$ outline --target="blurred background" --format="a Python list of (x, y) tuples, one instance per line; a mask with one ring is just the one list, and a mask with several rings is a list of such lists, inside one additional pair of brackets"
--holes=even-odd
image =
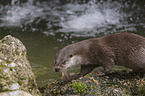
[(0, 0), (0, 39), (7, 35), (11, 35), (21, 40), (27, 49), (28, 58), (32, 67), (33, 71), (37, 78), (37, 82), (39, 86), (45, 85), (46, 83), (51, 82), (58, 78), (59, 78), (59, 73), (55, 73), (53, 69), (56, 52), (57, 52), (62, 48), (67, 45), (86, 39), (91, 38), (98, 37), (110, 34), (122, 32), (130, 32), (135, 33), (141, 35), (145, 37), (145, 0)]

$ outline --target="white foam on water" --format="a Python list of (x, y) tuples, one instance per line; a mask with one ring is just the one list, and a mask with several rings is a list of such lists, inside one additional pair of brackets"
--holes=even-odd
[[(81, 4), (74, 7), (71, 6), (75, 6), (72, 4), (66, 5), (66, 12), (73, 13), (73, 14), (69, 14), (68, 17), (63, 18), (62, 20), (64, 20), (59, 24), (64, 28), (60, 31), (67, 32), (73, 32), (77, 33), (86, 34), (89, 32), (91, 32), (90, 34), (94, 35), (95, 34), (100, 32), (100, 29), (99, 31), (95, 30), (98, 28), (105, 27), (109, 25), (113, 25), (120, 24), (120, 19), (121, 21), (123, 16), (118, 12), (119, 8), (119, 6), (113, 6), (115, 5), (119, 5), (119, 3), (106, 2), (108, 3), (104, 4), (101, 7), (101, 4), (96, 2), (91, 1), (87, 4), (87, 8), (86, 5), (81, 5)], [(81, 15), (74, 14), (74, 8), (76, 12), (77, 9), (77, 7), (79, 12), (82, 9)]]
[[(34, 31), (41, 30), (41, 27), (38, 26), (44, 24), (44, 25), (46, 29), (42, 28), (45, 30), (42, 33), (46, 35), (46, 36), (51, 35), (53, 35), (58, 32), (71, 33), (72, 36), (96, 36), (96, 34), (101, 33), (107, 34), (111, 32), (113, 33), (116, 32), (121, 29), (122, 31), (127, 30), (134, 30), (131, 24), (129, 27), (127, 27), (128, 23), (128, 21), (123, 19), (125, 15), (126, 19), (128, 16), (132, 16), (132, 13), (123, 13), (122, 10), (124, 7), (128, 9), (127, 6), (122, 5), (121, 2), (117, 1), (107, 0), (103, 1), (95, 0), (91, 0), (87, 3), (82, 3), (80, 4), (79, 2), (73, 3), (61, 4), (59, 1), (61, 0), (52, 0), (49, 2), (43, 1), (45, 2), (39, 2), (39, 0), (38, 1), (30, 0), (23, 2), (18, 1), (20, 0), (11, 0), (11, 4), (10, 5), (0, 6), (0, 25), (1, 27), (6, 26), (19, 26), (23, 29), (22, 30), (27, 28), (28, 27), (24, 25), (28, 25), (32, 26), (31, 30)], [(32, 25), (36, 25), (36, 27), (34, 26)], [(45, 21), (46, 23), (42, 22)]]
[(21, 4), (15, 4), (15, 2), (16, 2), (20, 3), (16, 0), (12, 0), (11, 5), (11, 6), (6, 5), (8, 6), (6, 6), (7, 10), (5, 14), (3, 16), (2, 15), (0, 19), (3, 23), (2, 22), (1, 26), (17, 26), (23, 24), (25, 21), (25, 24), (30, 23), (32, 23), (35, 19), (36, 18), (41, 16), (42, 14), (43, 16), (43, 9), (41, 7), (37, 6), (35, 6), (32, 4), (33, 0), (30, 0), (25, 3)]

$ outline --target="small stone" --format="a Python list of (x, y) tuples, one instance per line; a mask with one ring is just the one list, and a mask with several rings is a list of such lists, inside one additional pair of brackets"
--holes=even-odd
[(16, 42), (11, 42), (13, 44)]
[(10, 67), (15, 67), (17, 65), (13, 62), (8, 65)]
[(0, 58), (0, 62), (4, 62), (1, 60)]
[(19, 90), (15, 90), (17, 91), (5, 92), (0, 93), (0, 96), (33, 96), (29, 93), (24, 91)]
[(3, 69), (3, 73), (5, 76), (5, 73), (9, 73), (10, 69), (8, 67), (7, 69)]
[(13, 83), (11, 86), (11, 90), (16, 90), (20, 88), (18, 87), (20, 87), (18, 83)]

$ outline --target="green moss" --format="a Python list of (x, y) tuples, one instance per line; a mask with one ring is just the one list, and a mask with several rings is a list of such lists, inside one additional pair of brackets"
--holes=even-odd
[(22, 52), (22, 56), (25, 56), (24, 52), (23, 54)]
[(2, 43), (6, 42), (4, 41), (6, 40), (2, 40)]
[(10, 71), (13, 71), (12, 67), (11, 69), (10, 67)]
[(18, 81), (18, 84), (21, 85), (22, 85), (22, 81)]
[(0, 67), (6, 67), (6, 66), (1, 64)]
[(86, 93), (87, 87), (88, 86), (84, 83), (80, 82), (73, 82), (72, 85), (76, 92), (81, 94)]

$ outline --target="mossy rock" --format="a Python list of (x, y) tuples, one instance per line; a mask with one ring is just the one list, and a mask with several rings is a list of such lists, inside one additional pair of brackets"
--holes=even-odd
[[(97, 73), (93, 72), (85, 76), (78, 79), (79, 80), (74, 80), (68, 84), (65, 85), (65, 86), (53, 88), (56, 90), (48, 89), (50, 88), (48, 84), (45, 90), (49, 90), (44, 92), (45, 94), (45, 96), (49, 96), (50, 94), (51, 93), (53, 95), (67, 95), (65, 96), (73, 95), (90, 96), (144, 96), (145, 94), (145, 81), (144, 74), (138, 74), (131, 72), (122, 71), (118, 72), (114, 72), (109, 74), (105, 76), (99, 76)], [(48, 94), (49, 91), (49, 95)]]
[(30, 65), (28, 60), (27, 59), (26, 53), (26, 49), (24, 45), (23, 45), (21, 41), (9, 35), (0, 40), (0, 93), (3, 92), (19, 90), (22, 90), (31, 94), (35, 96), (37, 96), (39, 93), (35, 78), (34, 73), (33, 75), (32, 69)]

